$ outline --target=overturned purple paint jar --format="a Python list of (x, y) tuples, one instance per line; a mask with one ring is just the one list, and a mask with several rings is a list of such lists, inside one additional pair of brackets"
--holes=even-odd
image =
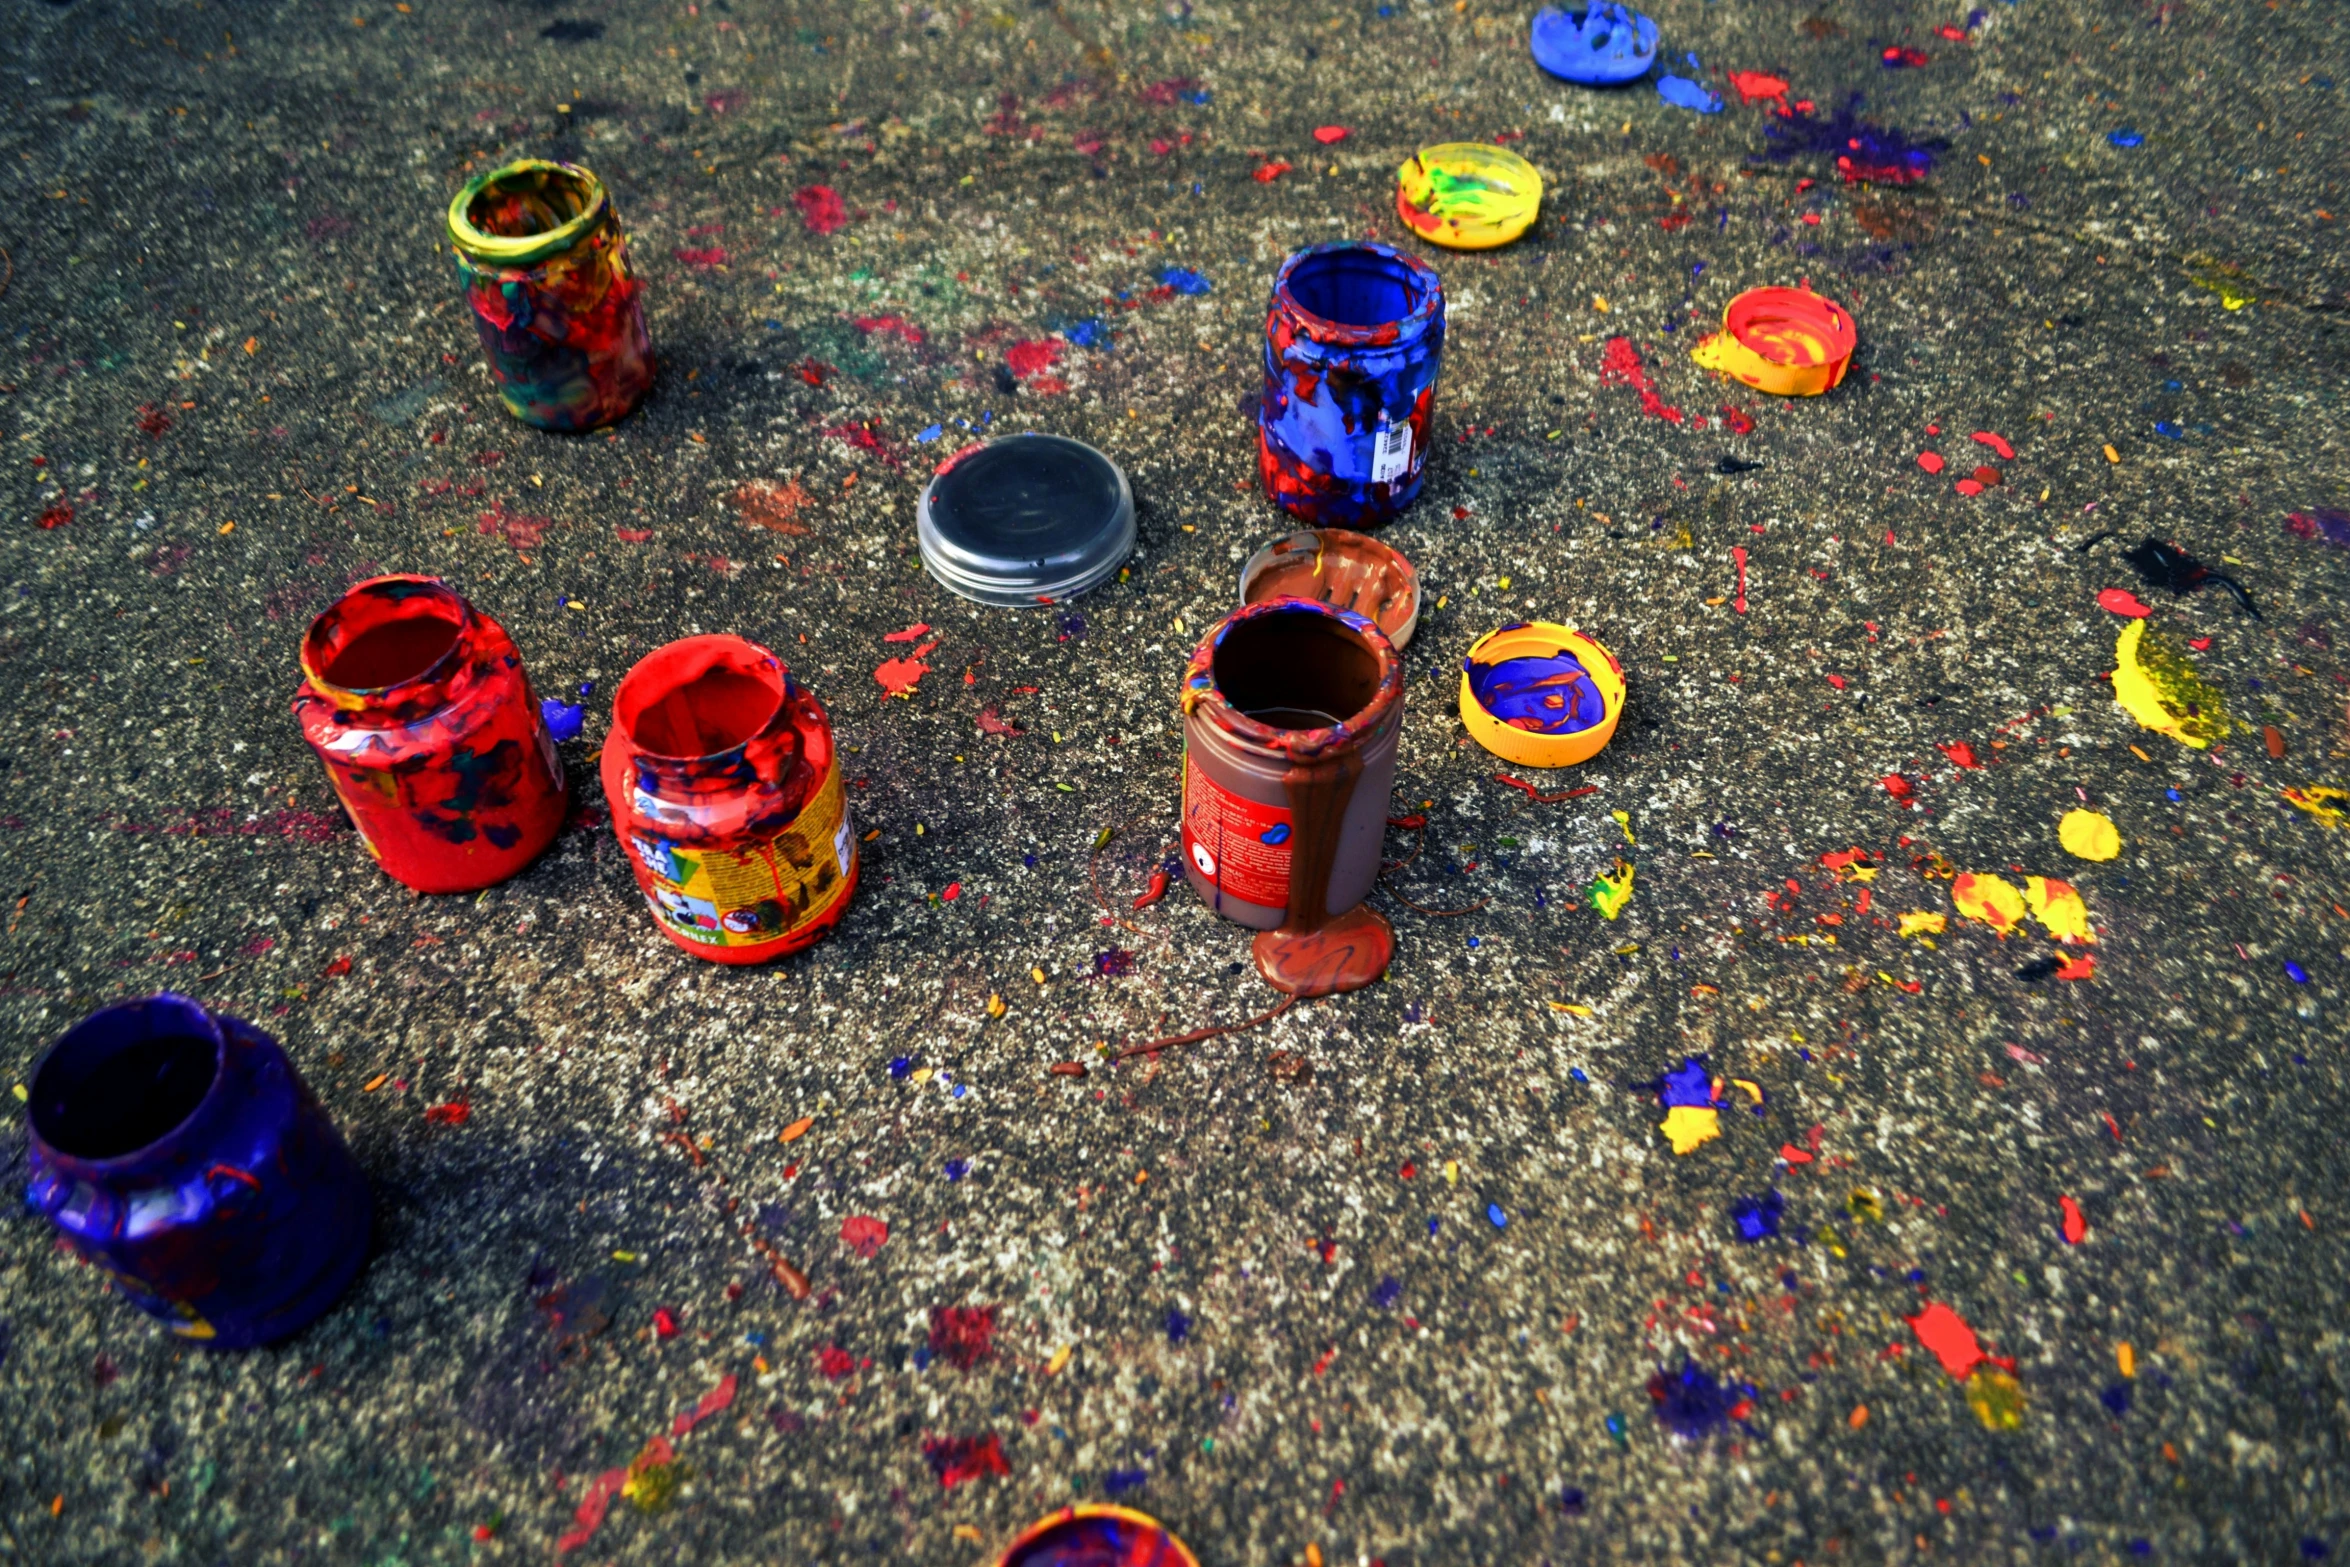
[(373, 1224), (369, 1189), (342, 1137), (276, 1042), (255, 1027), (175, 993), (105, 1007), (68, 1031), (41, 1058), (30, 1081), (28, 1207), (57, 1227), (81, 1257), (105, 1271), (123, 1295), (179, 1335), (221, 1348), (245, 1348), (290, 1336), (322, 1315), (352, 1282), (366, 1259)]
[(1334, 242), (1302, 249), (1286, 259), (1276, 276), (1267, 310), (1259, 423), (1260, 476), (1270, 499), (1313, 525), (1357, 529), (1376, 527), (1398, 515), (1418, 497), (1425, 476), (1433, 403), (1445, 336), (1445, 300), (1438, 274), (1420, 259), (1375, 242)]

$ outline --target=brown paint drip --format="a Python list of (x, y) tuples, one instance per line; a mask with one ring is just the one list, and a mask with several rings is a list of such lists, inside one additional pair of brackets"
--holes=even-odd
[(1359, 750), (1351, 748), (1325, 761), (1290, 766), (1283, 777), (1294, 823), (1287, 906), (1283, 926), (1256, 935), (1251, 950), (1257, 970), (1267, 984), (1295, 996), (1312, 997), (1364, 988), (1382, 976), (1393, 955), (1393, 931), (1386, 918), (1364, 903), (1331, 918), (1326, 895), (1340, 842), (1342, 824), (1363, 768)]
[(1417, 613), (1417, 585), (1408, 567), (1394, 551), (1375, 541), (1334, 530), (1323, 533), (1324, 547), (1318, 551), (1303, 549), (1278, 555), (1249, 581), (1246, 600), (1252, 603), (1275, 597), (1295, 597), (1318, 601), (1365, 616), (1393, 639)]

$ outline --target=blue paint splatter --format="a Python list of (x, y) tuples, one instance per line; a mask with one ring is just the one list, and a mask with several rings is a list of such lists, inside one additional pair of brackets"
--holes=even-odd
[(2296, 962), (2287, 959), (2283, 965), (2285, 971), (2289, 978), (2297, 984), (2309, 984), (2309, 976), (2305, 969)]
[(1392, 1276), (1386, 1276), (1381, 1279), (1371, 1294), (1374, 1304), (1383, 1309), (1391, 1309), (1400, 1297), (1401, 1289), (1400, 1282)]
[(1094, 317), (1072, 323), (1062, 328), (1061, 333), (1069, 342), (1080, 347), (1098, 347), (1108, 344), (1110, 333), (1107, 324), (1098, 317)]
[(1505, 1211), (1497, 1204), (1489, 1203), (1485, 1214), (1496, 1229), (1506, 1228), (1507, 1218)]
[(917, 434), (914, 439), (917, 444), (928, 444), (941, 438), (943, 431), (943, 426), (934, 423)]
[(1171, 1309), (1166, 1314), (1164, 1326), (1166, 1335), (1171, 1344), (1182, 1344), (1188, 1337), (1192, 1323), (1192, 1319), (1179, 1310)]
[(911, 1073), (913, 1066), (911, 1057), (893, 1058), (888, 1064), (888, 1071), (894, 1080), (905, 1080)]
[(2113, 1414), (2117, 1417), (2126, 1413), (2130, 1406), (2131, 1400), (2128, 1386), (2121, 1384), (2116, 1384), (2104, 1390), (2100, 1395), (2100, 1402)]
[(1692, 1361), (1686, 1361), (1678, 1373), (1656, 1372), (1647, 1385), (1658, 1419), (1676, 1436), (1693, 1441), (1702, 1439), (1729, 1422), (1732, 1410), (1747, 1399), (1746, 1391), (1736, 1384), (1725, 1385)]
[(1659, 95), (1666, 103), (1702, 114), (1720, 113), (1724, 105), (1720, 99), (1694, 81), (1675, 75), (1666, 75), (1658, 79), (1657, 88)]
[(1945, 139), (1912, 140), (1906, 132), (1861, 121), (1857, 111), (1865, 96), (1854, 92), (1843, 106), (1825, 118), (1812, 114), (1774, 115), (1765, 122), (1766, 147), (1758, 157), (1770, 163), (1784, 163), (1802, 154), (1831, 157), (1840, 175), (1848, 181), (1893, 184), (1913, 183), (1928, 177), (1936, 154), (1949, 148)]
[(2143, 144), (2144, 137), (2133, 129), (2123, 128), (2110, 132), (2107, 139), (2115, 147), (2121, 149), (2135, 148)]
[(1212, 289), (1212, 282), (1205, 274), (1193, 270), (1172, 266), (1162, 269), (1158, 275), (1161, 282), (1183, 295), (1194, 296), (1208, 294)]
[(1785, 1205), (1783, 1195), (1774, 1189), (1759, 1197), (1741, 1196), (1732, 1203), (1731, 1214), (1743, 1241), (1754, 1243), (1778, 1234)]
[(1706, 1108), (1713, 1104), (1710, 1079), (1702, 1057), (1685, 1058), (1683, 1065), (1651, 1082), (1637, 1085), (1657, 1093), (1664, 1108), (1684, 1107)]
[(1103, 1482), (1105, 1492), (1112, 1496), (1118, 1496), (1142, 1487), (1147, 1479), (1147, 1472), (1141, 1469), (1111, 1470), (1105, 1474)]
[(967, 1160), (959, 1158), (947, 1160), (944, 1169), (944, 1174), (950, 1183), (959, 1182), (968, 1174), (970, 1166)]
[(575, 739), (584, 727), (585, 711), (583, 706), (564, 702), (555, 698), (548, 698), (541, 701), (541, 716), (553, 739), (560, 743)]
[(1567, 1486), (1562, 1489), (1560, 1503), (1562, 1511), (1570, 1515), (1580, 1516), (1585, 1509), (1586, 1499), (1584, 1491), (1578, 1487)]
[(2184, 440), (2186, 431), (2176, 423), (2169, 421), (2158, 421), (2155, 426), (2155, 432), (2173, 440)]

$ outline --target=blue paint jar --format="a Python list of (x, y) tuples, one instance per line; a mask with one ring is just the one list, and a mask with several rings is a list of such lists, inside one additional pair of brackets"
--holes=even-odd
[(189, 997), (166, 993), (104, 1008), (65, 1033), (38, 1062), (29, 1090), (29, 1208), (54, 1223), (81, 1257), (107, 1272), (123, 1295), (179, 1335), (221, 1348), (244, 1348), (289, 1336), (322, 1315), (358, 1274), (369, 1248), (373, 1209), (366, 1181), (326, 1113), (273, 1038), (239, 1019), (213, 1014)]
[(1386, 523), (1410, 505), (1422, 488), (1445, 325), (1443, 288), (1436, 271), (1418, 258), (1374, 242), (1334, 242), (1297, 251), (1285, 261), (1274, 279), (1266, 326), (1260, 411), (1260, 471), (1267, 493), (1277, 504), (1316, 526), (1367, 528)]

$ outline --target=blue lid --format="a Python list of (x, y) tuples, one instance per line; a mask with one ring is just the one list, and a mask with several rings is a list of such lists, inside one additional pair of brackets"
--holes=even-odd
[(1651, 68), (1658, 46), (1659, 32), (1655, 22), (1618, 4), (1601, 4), (1593, 0), (1579, 13), (1547, 8), (1537, 14), (1531, 27), (1530, 50), (1538, 66), (1553, 75), (1585, 85), (1617, 85), (1637, 79)]

